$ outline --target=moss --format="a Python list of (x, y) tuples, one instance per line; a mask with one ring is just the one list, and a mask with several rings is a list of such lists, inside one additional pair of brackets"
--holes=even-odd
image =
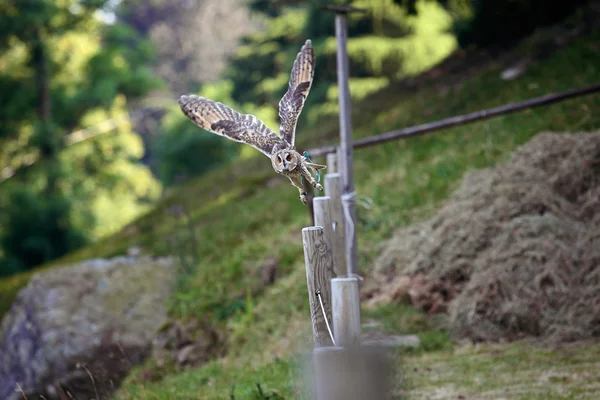
[(18, 293), (28, 282), (33, 273), (29, 272), (30, 273), (24, 273), (0, 280), (0, 317), (4, 315), (9, 310), (11, 305), (14, 301)]

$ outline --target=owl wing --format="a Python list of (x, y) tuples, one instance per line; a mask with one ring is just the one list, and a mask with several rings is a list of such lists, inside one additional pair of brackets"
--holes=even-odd
[(241, 114), (229, 107), (221, 103), (195, 95), (184, 96), (180, 97), (178, 102), (183, 112), (192, 122), (206, 130), (234, 141), (247, 144), (255, 148), (270, 157), (276, 149), (287, 147), (285, 143), (281, 138), (254, 115), (246, 114)]
[(311, 41), (307, 40), (297, 55), (292, 68), (288, 89), (280, 101), (279, 106), (279, 116), (281, 121), (280, 132), (280, 136), (293, 148), (295, 139), (295, 132), (298, 118), (302, 110), (307, 96), (311, 87), (314, 75), (314, 52), (312, 46)]

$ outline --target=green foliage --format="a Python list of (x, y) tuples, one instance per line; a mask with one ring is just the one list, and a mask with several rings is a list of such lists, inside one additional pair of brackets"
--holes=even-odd
[[(244, 158), (250, 157), (260, 154), (256, 149), (223, 138), (200, 128), (190, 122), (177, 105), (168, 109), (162, 120), (159, 135), (153, 145), (153, 151), (157, 159), (158, 167), (158, 174), (163, 184), (169, 186), (181, 181), (202, 175), (213, 169), (239, 157)], [(244, 104), (239, 104), (230, 97), (233, 88), (231, 80), (218, 83), (204, 85), (200, 93), (203, 96), (223, 103), (241, 112), (255, 115), (271, 127), (276, 127), (276, 110), (266, 106), (260, 107), (250, 103)]]
[(408, 347), (404, 351), (411, 352), (421, 352), (438, 351), (451, 347), (451, 340), (449, 331), (445, 327), (445, 319), (443, 315), (439, 315), (432, 317), (427, 316), (423, 311), (418, 310), (407, 304), (392, 303), (372, 309), (363, 310), (361, 314), (363, 319), (370, 319), (376, 321), (381, 321), (381, 326), (384, 331), (391, 334), (417, 334), (421, 342), (420, 346), (415, 348)]
[(130, 29), (118, 24), (110, 26), (104, 25), (94, 17), (94, 12), (105, 6), (106, 1), (97, 0), (29, 1), (8, 1), (0, 3), (0, 86), (4, 94), (0, 100), (0, 189), (0, 206), (4, 208), (0, 218), (0, 269), (5, 273), (19, 269), (30, 268), (58, 257), (101, 235), (113, 232), (142, 212), (157, 198), (160, 188), (147, 169), (138, 162), (144, 152), (140, 138), (133, 132), (127, 110), (127, 99), (136, 99), (160, 84), (147, 67), (152, 58), (152, 49)]
[(18, 184), (16, 188), (11, 188), (9, 195), (9, 204), (5, 212), (10, 215), (4, 228), (6, 232), (1, 239), (0, 244), (4, 249), (5, 265), (0, 271), (0, 275), (8, 275), (34, 265), (38, 265), (62, 255), (84, 244), (85, 239), (70, 218), (70, 203), (65, 197), (58, 195), (48, 198), (41, 198), (30, 188)]
[(551, 2), (539, 0), (494, 1), (474, 0), (450, 0), (447, 5), (456, 16), (454, 30), (461, 46), (466, 46), (472, 44), (480, 46), (497, 46), (506, 47), (511, 45), (516, 41), (533, 32), (536, 28), (557, 23), (564, 20), (579, 7), (589, 2), (589, 0), (559, 1)]
[[(264, 24), (264, 29), (244, 38), (241, 45), (232, 57), (220, 83), (203, 85), (199, 91), (201, 95), (226, 104), (240, 112), (256, 115), (276, 132), (279, 126), (277, 112), (278, 102), (287, 89), (292, 64), (304, 40), (311, 38), (315, 50), (317, 67), (314, 84), (305, 109), (301, 115), (299, 126), (337, 111), (336, 45), (334, 27), (334, 14), (322, 11), (320, 7), (331, 2), (323, 0), (312, 0), (288, 5), (257, 1), (250, 2), (250, 7)], [(435, 3), (420, 0), (416, 6), (421, 13), (409, 16), (404, 9), (391, 1), (359, 0), (352, 4), (369, 9), (369, 14), (352, 16), (349, 23), (350, 35), (348, 43), (352, 77), (350, 83), (353, 98), (360, 99), (394, 81), (420, 72), (434, 65), (448, 55), (455, 47), (455, 38), (448, 32), (452, 21), (449, 14)], [(182, 116), (178, 107), (173, 107), (161, 121), (160, 134), (152, 146), (157, 159), (157, 172), (163, 184), (171, 186), (178, 176), (188, 178), (199, 176), (218, 166), (228, 162), (239, 154), (244, 158), (258, 153), (247, 146), (229, 143), (222, 138), (203, 132)]]
[[(292, 63), (305, 39), (311, 39), (315, 49), (316, 61), (315, 81), (300, 123), (313, 122), (325, 114), (335, 112), (337, 108), (336, 76), (336, 45), (333, 13), (322, 11), (320, 7), (332, 2), (323, 0), (313, 0), (308, 2), (269, 10), (265, 13), (266, 25), (264, 30), (248, 37), (232, 59), (225, 75), (233, 84), (231, 96), (237, 103), (265, 105), (276, 109), (280, 98), (286, 90)], [(353, 14), (349, 20), (348, 50), (350, 65), (352, 95), (360, 98), (381, 86), (372, 83), (393, 81), (416, 74), (431, 67), (450, 54), (457, 44), (454, 38), (448, 31), (452, 23), (451, 15), (435, 2), (418, 1), (416, 5), (420, 13), (410, 16), (403, 7), (397, 5), (391, 0), (357, 0), (351, 5), (367, 9), (366, 14)]]
[(158, 160), (158, 174), (163, 184), (169, 186), (181, 180), (201, 175), (229, 160), (233, 159), (239, 149), (217, 136), (208, 134), (200, 134), (197, 128), (191, 125), (188, 120), (181, 120), (176, 123), (167, 120), (163, 124), (164, 133), (154, 142), (154, 153)]
[(185, 117), (177, 105), (162, 119), (160, 135), (153, 145), (153, 150), (158, 162), (158, 174), (163, 184), (168, 186), (186, 179), (201, 175), (214, 168), (234, 158), (239, 154), (240, 148), (238, 144), (208, 132), (204, 132)]
[(121, 23), (105, 28), (102, 43), (102, 51), (97, 53), (89, 62), (90, 94), (92, 101), (107, 108), (111, 106), (113, 99), (118, 95), (122, 93), (133, 98), (146, 94), (149, 89), (159, 87), (161, 83), (153, 74), (148, 64), (153, 60), (153, 50), (149, 42), (140, 39), (132, 28)]
[(494, 398), (498, 397), (528, 400), (591, 399), (598, 398), (597, 375), (588, 373), (590, 367), (600, 355), (600, 344), (592, 342), (552, 349), (545, 348), (529, 343), (495, 344), (468, 346), (463, 346), (459, 349), (453, 349), (407, 356), (402, 363), (405, 367), (403, 379), (405, 383), (402, 398), (410, 398), (414, 395), (420, 398), (431, 398), (440, 393), (448, 393), (448, 398)]

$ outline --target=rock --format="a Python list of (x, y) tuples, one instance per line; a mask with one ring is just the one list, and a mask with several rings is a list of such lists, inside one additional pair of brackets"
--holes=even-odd
[(501, 74), (501, 79), (504, 80), (511, 80), (516, 78), (520, 76), (525, 72), (526, 68), (526, 63), (520, 63), (512, 67), (505, 69)]
[(190, 359), (190, 357), (194, 351), (196, 346), (192, 344), (189, 344), (184, 347), (179, 351), (177, 355), (177, 359), (176, 359), (178, 364), (183, 365)]
[(176, 361), (179, 366), (196, 366), (202, 363), (207, 362), (210, 358), (210, 348), (205, 345), (207, 344), (200, 342), (191, 344), (184, 347), (177, 353)]
[(142, 251), (140, 247), (138, 246), (133, 246), (129, 248), (128, 247), (127, 254), (128, 256), (133, 257), (138, 257), (140, 256)]
[(166, 322), (166, 302), (175, 281), (175, 268), (171, 259), (120, 257), (108, 260), (96, 259), (69, 266), (49, 269), (34, 275), (27, 286), (22, 290), (0, 326), (0, 400), (14, 400), (23, 398), (23, 394), (16, 392), (17, 383), (29, 399), (43, 396), (48, 399), (68, 398), (107, 399), (132, 367), (144, 361), (151, 348), (151, 342), (158, 329)]
[(164, 325), (153, 340), (152, 358), (158, 368), (187, 367), (194, 367), (225, 354), (225, 338), (221, 335), (213, 327), (204, 324), (197, 320), (192, 320), (185, 323), (175, 320), (173, 320)]
[(265, 287), (271, 285), (275, 282), (276, 278), (277, 270), (278, 270), (279, 262), (276, 258), (270, 258), (265, 261), (260, 270), (261, 276), (260, 282), (262, 287)]

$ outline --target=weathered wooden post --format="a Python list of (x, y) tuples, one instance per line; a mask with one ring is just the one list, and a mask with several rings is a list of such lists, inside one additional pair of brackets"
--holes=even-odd
[(384, 347), (353, 347), (327, 346), (313, 349), (313, 356), (316, 378), (316, 400), (391, 400), (390, 381), (390, 372), (389, 357), (385, 354), (389, 351)]
[(353, 277), (332, 278), (332, 301), (333, 329), (336, 345), (346, 347), (355, 347), (360, 345), (361, 324), (360, 311), (360, 300), (358, 283), (358, 279)]
[[(315, 348), (313, 352), (313, 359), (316, 377), (316, 396), (318, 400), (356, 400), (373, 399), (382, 400), (388, 398), (387, 384), (382, 377), (386, 376), (382, 353), (371, 347), (361, 345), (360, 302), (357, 274), (356, 238), (355, 223), (356, 218), (354, 198), (356, 194), (353, 179), (351, 125), (350, 114), (350, 97), (348, 85), (348, 63), (346, 49), (347, 30), (346, 17), (348, 13), (361, 10), (344, 6), (326, 6), (322, 9), (336, 12), (336, 25), (338, 78), (340, 113), (340, 146), (336, 154), (327, 154), (327, 165), (336, 165), (337, 171), (329, 171), (325, 176), (325, 193), (329, 199), (331, 217), (333, 221), (333, 239), (329, 241), (333, 247), (334, 264), (345, 263), (346, 276), (338, 276), (331, 280), (333, 340), (334, 345)], [(343, 252), (343, 258), (335, 255), (335, 247)], [(327, 201), (314, 199), (320, 203), (327, 203)]]
[(337, 155), (336, 153), (327, 153), (326, 157), (326, 161), (327, 169), (326, 168), (327, 174), (333, 174), (337, 172), (338, 172), (338, 168)]
[(331, 198), (328, 196), (320, 196), (313, 198), (315, 226), (319, 226), (322, 227), (327, 246), (331, 254), (333, 265), (333, 277), (343, 276), (345, 272), (345, 265), (341, 262), (340, 257), (342, 248), (336, 246), (335, 239), (334, 225), (333, 223), (331, 209)]
[(303, 184), (304, 192), (306, 192), (307, 196), (307, 204), (311, 221), (312, 224), (315, 225), (314, 214), (314, 206), (313, 204), (314, 194), (312, 185), (305, 179), (303, 179)]
[[(345, 276), (347, 272), (345, 257), (345, 237), (344, 214), (341, 201), (341, 196), (342, 190), (340, 173), (327, 173), (324, 178), (324, 185), (325, 195), (330, 198), (330, 209), (333, 228), (333, 239), (334, 263), (337, 277)], [(328, 163), (328, 170), (330, 165), (337, 165), (337, 156), (334, 152), (327, 155)]]
[(336, 54), (337, 64), (337, 78), (339, 93), (340, 146), (340, 150), (337, 161), (342, 180), (342, 203), (347, 223), (344, 227), (346, 233), (345, 256), (348, 277), (358, 274), (357, 261), (355, 224), (356, 218), (355, 199), (355, 190), (353, 178), (352, 143), (352, 129), (350, 112), (349, 71), (347, 51), (347, 14), (354, 12), (362, 12), (366, 10), (348, 6), (336, 5), (323, 6), (322, 9), (335, 12), (335, 27), (337, 42), (337, 50)]
[(313, 331), (314, 347), (331, 346), (333, 343), (330, 322), (332, 318), (331, 311), (331, 285), (330, 281), (333, 276), (333, 261), (330, 250), (327, 245), (323, 227), (319, 226), (313, 226), (311, 227), (305, 227), (302, 231), (303, 242), (310, 309), (310, 313)]

